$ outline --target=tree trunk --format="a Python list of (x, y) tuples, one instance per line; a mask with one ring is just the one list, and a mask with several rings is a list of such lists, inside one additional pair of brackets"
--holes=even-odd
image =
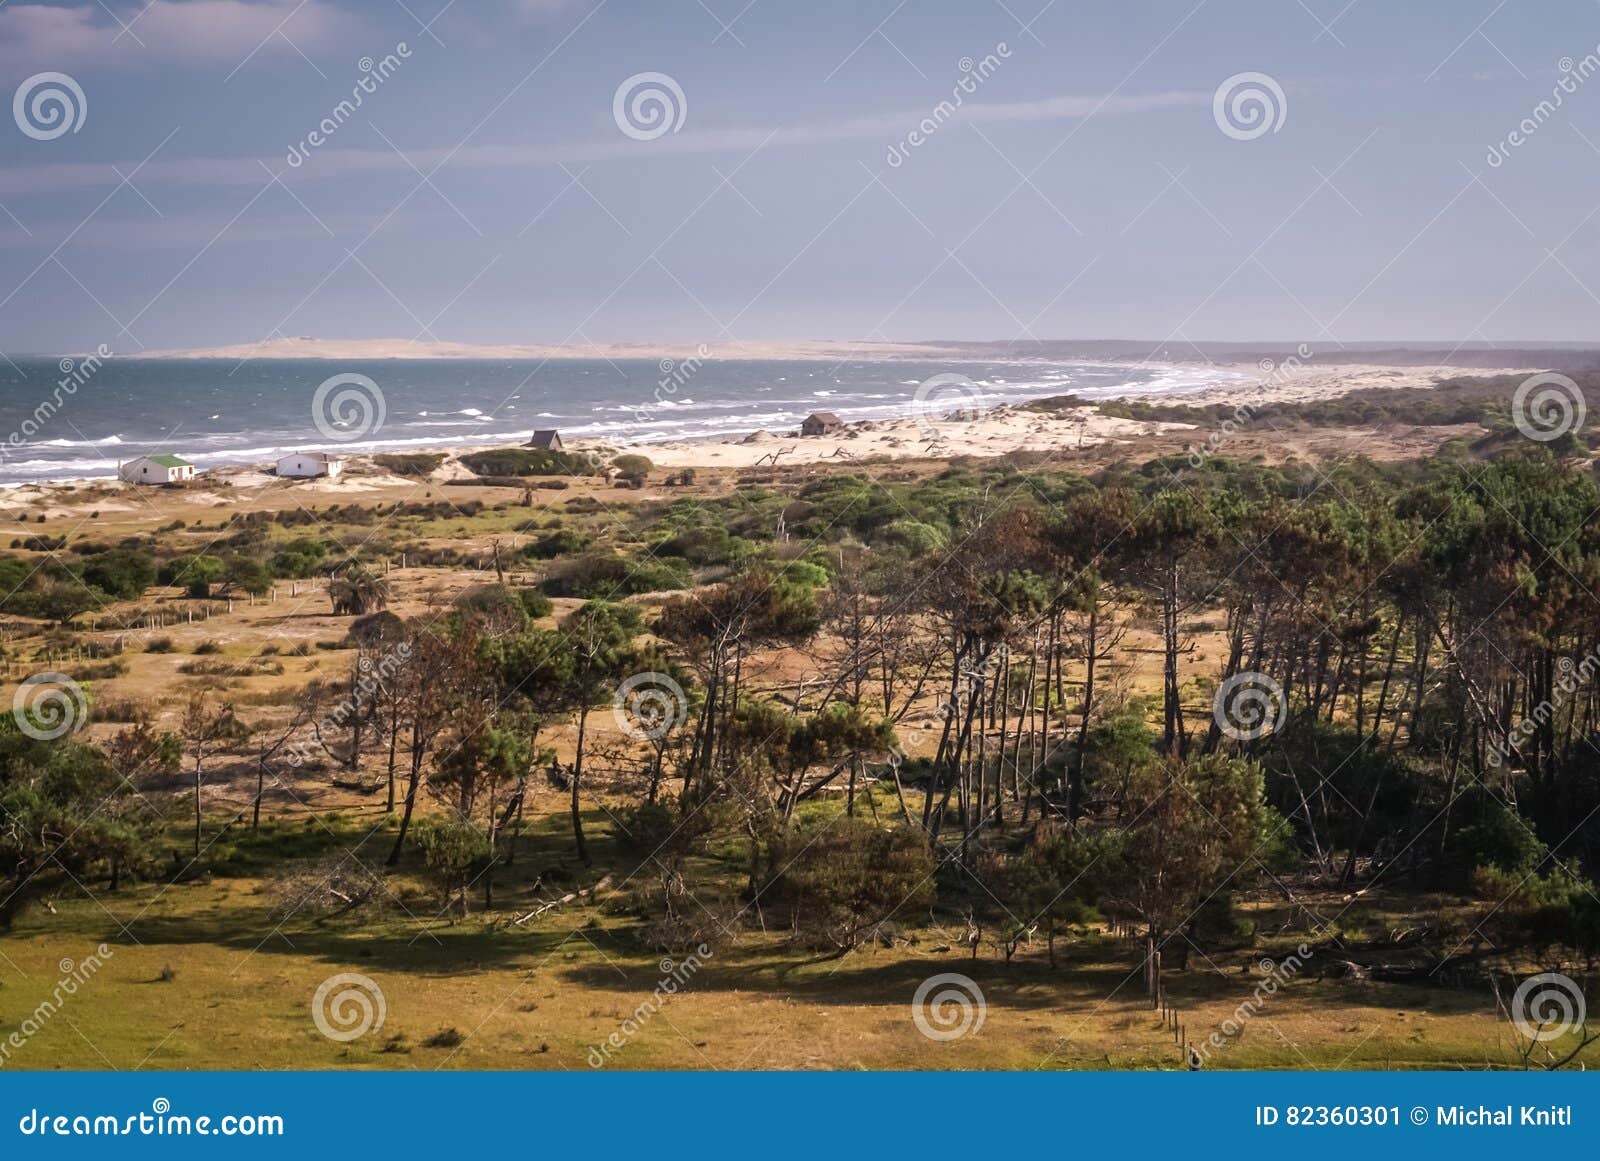
[(194, 856), (197, 860), (201, 853), (202, 823), (202, 807), (201, 796), (202, 790), (203, 748), (197, 747), (195, 758), (194, 777), (194, 819), (193, 852)]
[(388, 753), (387, 768), (387, 790), (386, 813), (392, 814), (395, 809), (395, 799), (396, 781), (395, 776), (397, 760), (397, 738), (399, 729), (398, 706), (396, 706), (391, 724)]
[(344, 763), (345, 769), (352, 771), (358, 770), (363, 737), (363, 719), (361, 699), (361, 676), (359, 662), (354, 668), (351, 681), (352, 725), (353, 734), (351, 749)]
[(259, 830), (261, 803), (264, 792), (264, 784), (265, 762), (258, 760), (258, 771), (257, 790), (254, 798), (251, 830)]
[(401, 822), (394, 846), (385, 864), (391, 867), (398, 864), (404, 843), (413, 816), (417, 792), (419, 787), (422, 761), (421, 743), (414, 730), (411, 763)]
[(590, 708), (586, 705), (580, 710), (576, 754), (570, 781), (570, 810), (577, 855), (586, 866), (590, 864), (590, 858), (587, 850), (580, 808), (580, 791), (586, 735), (586, 726)]

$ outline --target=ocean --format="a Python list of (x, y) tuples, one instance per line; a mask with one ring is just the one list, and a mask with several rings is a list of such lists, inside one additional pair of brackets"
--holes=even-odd
[(1027, 360), (970, 362), (765, 360), (377, 360), (178, 360), (111, 357), (103, 361), (27, 358), (0, 367), (0, 485), (115, 476), (119, 460), (157, 452), (181, 455), (201, 467), (268, 462), (286, 451), (316, 449), (354, 453), (518, 442), (537, 428), (557, 428), (566, 436), (650, 442), (792, 428), (812, 410), (832, 411), (846, 422), (911, 415), (919, 400), (919, 386), (934, 376), (958, 377), (964, 404), (986, 406), (1070, 393), (1089, 398), (1185, 394), (1240, 380), (1236, 373), (1209, 368)]

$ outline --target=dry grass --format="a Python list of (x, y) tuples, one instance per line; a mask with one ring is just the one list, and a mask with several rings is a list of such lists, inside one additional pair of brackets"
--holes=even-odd
[[(102, 970), (7, 1063), (8, 1068), (590, 1068), (589, 1053), (639, 1011), (662, 977), (661, 956), (639, 946), (634, 918), (610, 905), (572, 906), (517, 927), (505, 920), (548, 895), (550, 884), (592, 882), (570, 859), (561, 801), (550, 791), (533, 796), (527, 855), (496, 884), (500, 912), (452, 923), (436, 917), (438, 898), (406, 872), (390, 878), (382, 910), (334, 919), (278, 915), (269, 874), (358, 846), (364, 859), (383, 853), (389, 838), (380, 801), (333, 788), (326, 775), (306, 773), (266, 797), (267, 828), (259, 836), (231, 831), (207, 855), (215, 873), (180, 885), (145, 883), (90, 897), (75, 887), (0, 938), (0, 1033), (19, 1027), (54, 988), (64, 958), (80, 962), (103, 942), (113, 951)], [(1042, 946), (1027, 947), (1008, 965), (989, 947), (974, 961), (937, 922), (908, 930), (908, 942), (822, 962), (755, 928), (737, 930), (611, 1060), (611, 1068), (1175, 1068), (1182, 1063), (1171, 1034), (1140, 997), (1136, 949), (1093, 929), (1061, 942), (1053, 969)], [(1307, 971), (1279, 991), (1211, 1061), (1214, 1068), (1480, 1067), (1514, 1064), (1513, 1041), (1488, 992), (1348, 982)], [(350, 656), (323, 648), (343, 642), (350, 619), (333, 617), (321, 592), (303, 591), (297, 598), (235, 603), (233, 611), (205, 622), (127, 634), (131, 645), (170, 637), (171, 652), (126, 652), (127, 672), (93, 682), (97, 700), (154, 704), (166, 729), (191, 689), (224, 687), (268, 732), (307, 681), (346, 676)], [(1262, 956), (1281, 957), (1294, 935), (1193, 962), (1167, 980), (1191, 1039), (1209, 1037), (1251, 996)], [(275, 487), (239, 491), (219, 510), (220, 491), (162, 494), (158, 507), (85, 499), (103, 513), (90, 527), (97, 538), (135, 535), (182, 518), (199, 546), (231, 512), (280, 509), (305, 494)], [(666, 498), (659, 488), (629, 493), (581, 483), (566, 493), (535, 492), (536, 505), (406, 525), (408, 537), (481, 555), (496, 536), (512, 546), (530, 519), (545, 525), (573, 496), (592, 496), (611, 508)], [(379, 982), (388, 1008), (383, 1028), (346, 1045), (322, 1037), (310, 1016), (317, 985), (338, 972), (360, 972)], [(910, 1013), (916, 985), (942, 971), (974, 978), (987, 1000), (981, 1031), (945, 1044), (920, 1035)], [(410, 568), (392, 573), (398, 615), (428, 615), (486, 577), (477, 568)], [(208, 769), (206, 805), (211, 831), (246, 809), (256, 788), (247, 751)], [(1378, 930), (1432, 920), (1452, 902), (1411, 897), (1361, 904), (1343, 922)], [(391, 505), (396, 499), (506, 502), (506, 490), (430, 487), (403, 481), (351, 500)], [(774, 653), (751, 660), (752, 684), (789, 683), (799, 659)], [(1184, 679), (1214, 672), (1217, 638), (1200, 631)], [(703, 471), (695, 488), (672, 490), (672, 498), (725, 492), (734, 474)], [(602, 865), (609, 863), (606, 816), (596, 808), (588, 820)], [(182, 810), (187, 785), (180, 777), (146, 792)], [(540, 737), (571, 759), (571, 729), (552, 728)], [(1153, 671), (1142, 665), (1126, 681), (1133, 693), (1155, 689)], [(1278, 930), (1286, 918), (1258, 901), (1260, 931)], [(211, 639), (222, 649), (186, 675), (198, 645)], [(594, 715), (598, 750), (610, 746), (610, 714)], [(69, 505), (44, 530), (67, 534), (76, 523)], [(1148, 632), (1134, 631), (1129, 647), (1153, 645)]]
[[(547, 795), (514, 866), (496, 876), (496, 911), (449, 922), (431, 889), (402, 870), (368, 911), (343, 917), (283, 916), (267, 872), (353, 849), (363, 858), (380, 859), (391, 837), (377, 806), (278, 818), (260, 834), (230, 833), (208, 852), (217, 874), (179, 885), (148, 883), (91, 898), (77, 889), (29, 915), (0, 944), (0, 1029), (17, 1028), (54, 988), (64, 958), (80, 963), (103, 942), (112, 952), (99, 972), (7, 1064), (27, 1068), (589, 1068), (591, 1051), (633, 1018), (638, 1032), (611, 1053), (608, 1068), (1169, 1068), (1182, 1067), (1172, 1035), (1140, 996), (1136, 946), (1092, 928), (1059, 940), (1054, 968), (1039, 941), (1008, 962), (987, 943), (975, 959), (958, 946), (960, 923), (946, 916), (907, 923), (902, 943), (823, 960), (747, 923), (720, 938), (680, 990), (652, 1014), (645, 1006), (668, 968), (636, 939), (637, 920), (619, 905), (620, 896), (557, 910), (519, 927), (509, 921), (557, 887), (591, 882), (597, 874), (573, 864), (557, 800)], [(1251, 1014), (1208, 1064), (1215, 1068), (1481, 1068), (1514, 1065), (1514, 1040), (1487, 987), (1461, 990), (1354, 982), (1324, 977), (1315, 959)], [(1166, 979), (1190, 1039), (1202, 1040), (1237, 1014), (1262, 979), (1261, 958), (1283, 959), (1299, 935), (1292, 934), (1191, 961)], [(324, 979), (349, 971), (374, 979), (387, 1004), (384, 1027), (347, 1044), (324, 1038), (312, 1019), (313, 996)], [(976, 980), (987, 1005), (981, 1030), (951, 1042), (928, 1040), (912, 1019), (912, 997), (923, 979), (952, 971)], [(1447, 899), (1420, 897), (1365, 905), (1345, 918), (1345, 927), (1402, 925), (1452, 905)], [(1260, 931), (1278, 930), (1288, 915), (1265, 901), (1254, 906)], [(602, 862), (614, 858), (599, 811), (589, 822)]]

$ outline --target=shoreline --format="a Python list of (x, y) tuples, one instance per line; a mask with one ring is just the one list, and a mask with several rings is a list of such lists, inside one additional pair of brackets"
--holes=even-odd
[[(644, 403), (634, 410), (633, 429), (657, 429), (647, 435), (586, 429), (609, 426), (599, 417), (581, 423), (543, 420), (562, 431), (564, 443), (576, 449), (601, 448), (647, 454), (650, 449), (664, 449), (678, 463), (682, 449), (738, 441), (763, 429), (789, 434), (810, 411), (836, 410), (850, 429), (896, 422), (917, 411), (916, 398), (909, 393), (891, 403), (874, 402), (887, 396), (818, 393), (796, 408), (797, 399), (787, 401), (792, 417), (774, 422), (757, 415), (736, 416), (729, 427), (681, 434), (660, 430), (676, 423), (704, 424), (705, 420), (674, 420), (673, 400)], [(269, 434), (233, 433), (254, 448), (213, 452), (175, 448), (201, 472), (212, 475), (269, 469), (276, 457), (297, 452), (326, 451), (356, 461), (389, 454), (445, 452), (453, 456), (497, 447), (516, 446), (531, 438), (534, 428), (478, 435), (456, 432), (386, 439), (376, 434), (347, 443), (318, 440), (314, 434), (271, 445)], [(1022, 371), (1068, 367), (1148, 373), (1150, 381), (1118, 383), (1115, 387), (1090, 387), (1085, 397), (1096, 400), (1132, 398), (1191, 398), (1220, 388), (1239, 387), (1242, 372), (1236, 368), (1193, 363), (1112, 359), (1076, 362), (1035, 356), (1015, 358), (1005, 365)], [(993, 371), (994, 361), (963, 352), (919, 348), (898, 358), (921, 363), (942, 352), (941, 366), (973, 371), (972, 389), (986, 398), (982, 410), (986, 416), (1064, 394), (1063, 385), (1044, 382), (1011, 382), (1011, 388), (1022, 387), (1027, 394), (1009, 395), (1004, 378), (984, 379), (977, 370)], [(33, 486), (116, 482), (118, 462), (152, 452), (144, 441), (125, 443), (115, 436), (99, 441), (83, 441), (79, 461), (61, 474), (0, 481), (0, 492)], [(83, 474), (82, 461), (100, 461), (96, 474)], [(794, 360), (764, 355), (761, 360), (785, 364)], [(496, 414), (492, 419), (511, 423), (512, 416)], [(596, 416), (615, 408), (597, 408)]]
[[(660, 467), (757, 467), (770, 458), (773, 463), (798, 464), (861, 459), (945, 459), (963, 456), (992, 457), (1014, 452), (1056, 451), (1067, 447), (1084, 448), (1201, 430), (1196, 424), (1128, 419), (1100, 413), (1099, 403), (1134, 399), (1155, 400), (1196, 408), (1218, 405), (1240, 408), (1277, 403), (1305, 403), (1374, 388), (1433, 389), (1440, 381), (1464, 375), (1479, 377), (1527, 373), (1529, 368), (1400, 367), (1386, 364), (1276, 365), (1205, 364), (1241, 376), (1240, 381), (1183, 392), (1132, 392), (1084, 400), (1085, 406), (1056, 414), (1029, 410), (1024, 402), (994, 407), (974, 420), (923, 420), (907, 417), (850, 424), (842, 434), (806, 438), (790, 433), (758, 433), (631, 444), (620, 449), (646, 455)], [(1061, 397), (1069, 392), (1042, 396), (1028, 402)]]
[[(633, 404), (603, 397), (588, 404), (542, 399), (538, 405), (558, 410), (516, 415), (515, 393), (488, 409), (439, 410), (432, 395), (412, 417), (341, 443), (304, 430), (244, 430), (197, 434), (201, 446), (158, 446), (143, 437), (125, 439), (121, 431), (97, 439), (51, 440), (0, 448), (0, 477), (14, 458), (18, 464), (17, 478), (0, 480), (0, 490), (30, 485), (115, 479), (118, 462), (157, 451), (179, 454), (205, 472), (259, 467), (287, 453), (324, 451), (356, 457), (413, 452), (459, 452), (516, 445), (529, 439), (536, 428), (557, 427), (568, 444), (619, 446), (635, 449), (735, 440), (761, 429), (786, 431), (817, 410), (832, 410), (847, 424), (890, 421), (921, 412), (917, 398), (924, 384), (937, 384), (942, 376), (966, 385), (953, 388), (952, 406), (969, 397), (985, 412), (1078, 391), (1087, 399), (1190, 397), (1219, 387), (1236, 386), (1253, 371), (1189, 362), (1133, 360), (1072, 360), (1026, 355), (1000, 363), (965, 351), (947, 351), (935, 362), (933, 350), (902, 348), (900, 358), (869, 358), (870, 366), (917, 365), (915, 375), (877, 386), (885, 393), (809, 389), (798, 381), (787, 388), (790, 397), (757, 403), (759, 392), (742, 407), (723, 394), (702, 405), (676, 395), (700, 364), (715, 364), (716, 358), (678, 364), (664, 358), (636, 385), (642, 393)], [(767, 383), (763, 391), (789, 382), (795, 360), (765, 357), (758, 361), (787, 371), (766, 381), (756, 374), (751, 383)], [(1105, 382), (1073, 388), (1077, 372), (1087, 372)], [(692, 373), (679, 381), (675, 367), (689, 367)], [(425, 433), (406, 434), (405, 427), (433, 428)], [(448, 383), (436, 387), (448, 399)]]
[[(1011, 453), (1086, 449), (1109, 443), (1131, 444), (1141, 438), (1179, 435), (1197, 430), (1194, 424), (1137, 420), (1100, 414), (1099, 402), (1155, 398), (1195, 407), (1218, 405), (1243, 407), (1331, 398), (1369, 388), (1431, 389), (1441, 380), (1460, 375), (1524, 374), (1529, 368), (1413, 368), (1379, 364), (1307, 365), (1290, 368), (1238, 364), (1209, 366), (1241, 376), (1240, 381), (1178, 393), (1134, 391), (1087, 401), (1083, 407), (1055, 414), (1028, 409), (1027, 403), (1061, 397), (1058, 393), (997, 405), (972, 418), (898, 416), (848, 422), (840, 432), (804, 438), (793, 429), (751, 429), (660, 440), (567, 437), (568, 450), (645, 455), (658, 468), (751, 468), (837, 462), (992, 457)], [(472, 442), (424, 440), (392, 449), (363, 449), (347, 452), (347, 472), (337, 478), (304, 480), (284, 485), (337, 495), (356, 495), (385, 487), (468, 477), (457, 456), (518, 443), (509, 435)], [(90, 488), (133, 489), (110, 474), (0, 483), (0, 495), (65, 501), (73, 491)], [(205, 466), (193, 488), (203, 490), (208, 479), (225, 488), (255, 488), (279, 482), (269, 459)], [(447, 454), (448, 460), (429, 477), (407, 477), (386, 472), (375, 463), (378, 455), (411, 453)]]

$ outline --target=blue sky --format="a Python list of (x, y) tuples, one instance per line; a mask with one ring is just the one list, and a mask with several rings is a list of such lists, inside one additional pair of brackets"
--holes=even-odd
[[(1484, 0), (1397, 5), (1365, 0), (1043, 2), (1039, 0), (658, 0), (117, 0), (53, 3), (12, 0), (0, 8), (0, 89), (11, 94), (44, 71), (71, 76), (87, 106), (78, 129), (43, 141), (0, 119), (0, 348), (9, 354), (252, 343), (276, 334), (508, 343), (880, 339), (1142, 338), (1151, 340), (1518, 341), (1600, 339), (1600, 74), (1569, 82), (1558, 109), (1535, 110), (1600, 51), (1600, 6), (1588, 0), (1517, 6)], [(639, 73), (666, 73), (683, 93), (681, 126), (649, 141), (627, 136), (612, 115), (617, 88)], [(1219, 126), (1213, 102), (1220, 85), (1241, 73), (1265, 73), (1282, 93), (1275, 130), (1244, 140)], [(286, 157), (357, 86), (363, 58), (381, 59), (404, 43), (408, 56), (296, 167)], [(949, 119), (934, 111), (985, 56), (994, 64)], [(891, 166), (889, 152), (930, 116), (937, 127)]]

